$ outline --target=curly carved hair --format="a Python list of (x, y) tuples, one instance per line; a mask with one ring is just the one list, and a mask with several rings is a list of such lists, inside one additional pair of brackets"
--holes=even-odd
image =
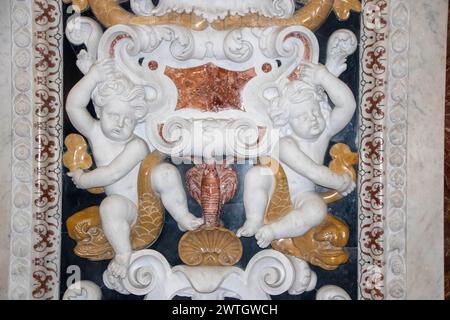
[(315, 87), (303, 81), (295, 80), (296, 81), (291, 81), (284, 86), (280, 95), (272, 100), (271, 105), (268, 111), (269, 115), (273, 122), (275, 127), (281, 128), (287, 134), (291, 132), (291, 129), (289, 124), (290, 114), (291, 113), (290, 108), (301, 103), (312, 100), (318, 102), (322, 113), (326, 121), (328, 122), (331, 111), (327, 96), (323, 89), (319, 87)]
[(99, 83), (92, 93), (92, 99), (97, 116), (100, 118), (101, 110), (105, 105), (118, 99), (120, 101), (125, 102), (129, 102), (131, 107), (135, 109), (135, 115), (137, 120), (140, 121), (144, 119), (148, 111), (148, 102), (146, 98), (146, 92), (144, 86), (134, 84), (131, 80), (124, 76), (116, 78)]

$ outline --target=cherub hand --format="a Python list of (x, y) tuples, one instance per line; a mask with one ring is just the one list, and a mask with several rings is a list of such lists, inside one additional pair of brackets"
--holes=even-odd
[(324, 65), (320, 64), (315, 64), (308, 62), (304, 62), (299, 66), (302, 68), (301, 75), (301, 80), (302, 80), (307, 83), (314, 85), (322, 85), (324, 77), (329, 73), (328, 69)]
[(105, 81), (110, 79), (114, 79), (117, 72), (115, 65), (115, 61), (112, 59), (106, 59), (102, 60), (97, 62), (98, 63), (93, 64), (89, 71), (88, 75), (92, 77), (95, 81), (97, 83)]
[(344, 173), (344, 174), (340, 176), (341, 180), (340, 186), (336, 189), (341, 195), (345, 197), (346, 196), (350, 194), (355, 189), (356, 185), (351, 175), (347, 173)]
[(70, 177), (71, 177), (73, 182), (78, 189), (86, 189), (82, 182), (82, 176), (84, 175), (84, 171), (81, 169), (76, 169), (75, 171), (69, 172), (66, 174)]

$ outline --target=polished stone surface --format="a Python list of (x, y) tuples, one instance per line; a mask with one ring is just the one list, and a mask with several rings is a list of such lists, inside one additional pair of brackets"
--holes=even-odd
[(1, 169), (0, 182), (0, 264), (0, 300), (7, 298), (9, 259), (10, 210), (11, 196), (11, 111), (11, 83), (11, 28), (10, 9), (9, 5), (3, 5), (0, 11), (0, 75), (0, 100), (2, 103), (0, 110), (0, 117), (2, 121), (0, 128), (0, 141), (1, 145), (0, 152), (0, 165)]
[[(445, 299), (450, 301), (450, 23), (448, 27), (447, 44), (447, 66), (446, 93), (445, 116), (445, 182), (444, 186), (445, 198), (444, 209), (445, 217), (444, 215), (445, 231)], [(449, 13), (449, 19), (450, 17), (450, 11)]]
[(440, 299), (444, 298), (443, 217), (443, 173), (445, 82), (448, 0), (421, 1), (410, 1), (411, 15), (411, 40), (409, 54), (409, 72), (408, 137), (408, 162), (407, 245), (407, 299)]

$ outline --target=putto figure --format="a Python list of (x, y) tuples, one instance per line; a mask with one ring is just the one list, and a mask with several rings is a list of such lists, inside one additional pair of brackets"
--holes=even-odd
[[(247, 219), (242, 228), (238, 230), (238, 236), (250, 237), (255, 236), (260, 247), (265, 248), (274, 240), (303, 236), (307, 231), (323, 222), (327, 215), (327, 205), (316, 191), (316, 185), (334, 189), (344, 196), (354, 191), (355, 185), (350, 174), (341, 175), (334, 173), (327, 167), (323, 165), (325, 155), (331, 138), (342, 130), (352, 120), (356, 107), (356, 101), (351, 91), (346, 84), (333, 75), (325, 66), (319, 64), (305, 63), (301, 65), (302, 71), (301, 79), (289, 82), (283, 87), (279, 96), (273, 99), (269, 114), (273, 121), (275, 126), (280, 128), (283, 136), (279, 142), (279, 158), (288, 178), (289, 188), (294, 209), (284, 217), (264, 226), (264, 217), (268, 203), (274, 191), (275, 185), (275, 180), (271, 169), (263, 166), (255, 166), (246, 174), (244, 192), (244, 203)], [(334, 105), (332, 110), (328, 101), (328, 96)]]
[[(70, 120), (76, 129), (88, 139), (97, 168), (88, 172), (78, 169), (68, 174), (78, 188), (85, 189), (104, 187), (107, 196), (100, 205), (100, 214), (103, 231), (115, 252), (115, 256), (107, 269), (114, 277), (125, 278), (132, 251), (130, 240), (130, 231), (137, 218), (138, 208), (137, 179), (141, 162), (149, 153), (148, 143), (133, 133), (137, 124), (148, 115), (148, 104), (144, 87), (133, 83), (115, 68), (115, 61), (107, 59), (94, 65), (82, 80), (77, 83), (69, 94), (67, 101), (67, 112)], [(164, 206), (178, 223), (180, 230), (193, 230), (199, 227), (203, 221), (189, 213), (186, 196), (178, 169), (167, 163), (161, 163), (153, 170), (150, 183), (153, 190), (159, 195)], [(86, 108), (92, 97), (98, 119), (93, 118)]]

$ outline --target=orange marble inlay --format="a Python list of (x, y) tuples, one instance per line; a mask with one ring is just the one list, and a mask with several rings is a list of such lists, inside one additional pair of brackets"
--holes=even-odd
[(221, 68), (211, 63), (200, 66), (191, 68), (181, 69), (167, 67), (165, 73), (175, 84), (178, 90), (178, 100), (176, 110), (187, 108), (191, 108), (206, 111), (218, 112), (229, 109), (233, 109), (245, 111), (241, 99), (241, 92), (247, 83), (257, 75), (254, 68), (244, 71), (232, 71)]

